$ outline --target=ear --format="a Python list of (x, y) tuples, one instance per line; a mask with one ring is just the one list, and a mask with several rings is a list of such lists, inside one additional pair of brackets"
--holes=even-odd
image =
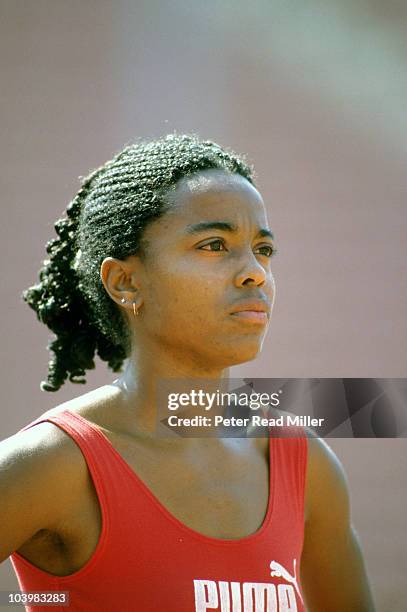
[(131, 304), (136, 303), (138, 308), (143, 304), (140, 293), (140, 277), (139, 268), (140, 262), (138, 256), (130, 256), (124, 260), (108, 257), (103, 260), (100, 270), (100, 277), (105, 288), (111, 299), (121, 306), (125, 303)]

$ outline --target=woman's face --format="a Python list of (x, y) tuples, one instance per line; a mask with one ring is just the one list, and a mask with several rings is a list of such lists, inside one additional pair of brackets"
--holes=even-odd
[[(217, 170), (206, 170), (181, 180), (169, 196), (170, 209), (160, 218), (148, 225), (143, 235), (146, 256), (137, 264), (138, 284), (142, 300), (141, 317), (136, 319), (137, 341), (146, 341), (203, 367), (224, 368), (253, 359), (260, 350), (269, 324), (275, 293), (275, 284), (271, 269), (271, 253), (274, 248), (261, 195), (244, 177)], [(236, 309), (247, 309), (238, 315)], [(264, 312), (252, 312), (261, 308)]]

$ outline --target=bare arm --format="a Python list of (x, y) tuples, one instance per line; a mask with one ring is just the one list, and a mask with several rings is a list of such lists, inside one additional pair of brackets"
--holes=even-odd
[(304, 545), (301, 561), (301, 578), (306, 604), (311, 612), (375, 612), (375, 608), (358, 536), (351, 522), (349, 493), (345, 473), (342, 465), (334, 453), (322, 439), (314, 437), (309, 440), (309, 456), (306, 492), (306, 504), (307, 510)]
[(14, 435), (0, 443), (0, 563), (17, 550), (36, 533), (44, 528), (56, 532), (59, 524), (80, 492), (85, 476), (82, 467), (84, 463), (80, 452), (64, 433), (50, 423), (42, 423), (32, 428)]

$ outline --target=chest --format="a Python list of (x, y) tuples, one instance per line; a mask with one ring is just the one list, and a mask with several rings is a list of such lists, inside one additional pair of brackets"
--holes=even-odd
[[(179, 521), (191, 529), (209, 537), (231, 539), (243, 538), (254, 533), (261, 527), (267, 512), (270, 490), (268, 439), (247, 440), (237, 439), (228, 441), (228, 446), (221, 446), (208, 438), (203, 445), (192, 445), (183, 449), (171, 448), (165, 445), (158, 448), (126, 437), (109, 433), (108, 438), (120, 457), (143, 482), (154, 496), (157, 504), (162, 506)], [(101, 531), (101, 515), (99, 503), (90, 475), (78, 504), (66, 519), (60, 529), (58, 543), (47, 534), (23, 552), (24, 556), (42, 569), (58, 575), (67, 575), (81, 568), (91, 557), (97, 545)], [(140, 495), (145, 494), (140, 488)]]
[(268, 439), (232, 439), (220, 445), (218, 440), (205, 439), (196, 444), (177, 447), (164, 442), (156, 447), (147, 442), (140, 441), (135, 444), (132, 440), (109, 434), (109, 440), (120, 456), (119, 461), (124, 461), (153, 494), (156, 503), (162, 506), (178, 520), (190, 528), (210, 537), (227, 538), (241, 538), (255, 532), (259, 528), (266, 513), (269, 496), (269, 462)]

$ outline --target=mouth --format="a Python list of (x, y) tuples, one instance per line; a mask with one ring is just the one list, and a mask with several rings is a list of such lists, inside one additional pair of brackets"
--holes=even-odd
[(231, 316), (240, 322), (243, 323), (258, 325), (263, 326), (267, 324), (270, 316), (271, 305), (266, 301), (262, 299), (250, 300), (242, 301), (236, 305), (231, 313)]
[(268, 320), (268, 316), (266, 312), (261, 311), (245, 310), (236, 312), (232, 313), (231, 312), (231, 316), (241, 321), (242, 322), (259, 325), (263, 325), (267, 324)]

